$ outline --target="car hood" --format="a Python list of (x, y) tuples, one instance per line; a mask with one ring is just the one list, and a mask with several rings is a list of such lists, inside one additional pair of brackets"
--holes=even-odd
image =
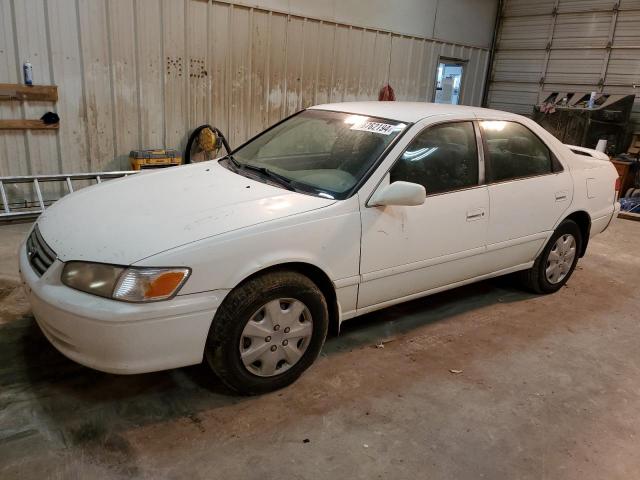
[(128, 265), (160, 252), (209, 237), (273, 220), (328, 206), (336, 201), (298, 193), (247, 178), (226, 169), (213, 161), (146, 172), (96, 185), (66, 196), (47, 209), (37, 222), (44, 239), (62, 261), (81, 260)]

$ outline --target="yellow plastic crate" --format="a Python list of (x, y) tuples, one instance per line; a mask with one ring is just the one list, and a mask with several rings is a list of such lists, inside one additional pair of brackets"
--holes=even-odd
[(132, 150), (129, 157), (131, 164), (133, 170), (138, 170), (152, 168), (160, 168), (173, 166), (182, 164), (182, 158), (180, 154), (177, 150), (169, 149), (157, 149), (153, 150)]

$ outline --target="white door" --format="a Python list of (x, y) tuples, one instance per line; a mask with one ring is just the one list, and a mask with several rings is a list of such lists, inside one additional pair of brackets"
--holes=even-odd
[(542, 140), (523, 124), (507, 121), (481, 121), (480, 125), (485, 145), (485, 158), (491, 210), (487, 240), (488, 258), (497, 270), (532, 262), (566, 209), (572, 201), (573, 185), (569, 172), (565, 171)]
[(419, 206), (363, 207), (361, 211), (362, 225), (361, 282), (358, 299), (358, 309), (391, 303), (400, 298), (418, 294), (483, 274), (486, 268), (482, 259), (485, 246), (489, 214), (489, 197), (487, 187), (482, 185), (482, 170), (478, 155), (477, 142), (473, 121), (443, 123), (429, 127), (417, 135), (387, 174), (379, 188), (395, 181), (405, 181), (423, 184), (427, 192), (426, 202)]
[(433, 102), (437, 103), (459, 105), (461, 96), (462, 80), (465, 66), (465, 61), (440, 58), (436, 74), (436, 80), (434, 84)]

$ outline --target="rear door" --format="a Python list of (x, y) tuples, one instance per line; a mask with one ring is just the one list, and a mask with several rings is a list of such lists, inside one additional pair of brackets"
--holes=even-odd
[(514, 121), (500, 120), (485, 120), (479, 122), (484, 145), (486, 171), (491, 210), (487, 239), (487, 253), (495, 271), (523, 264), (532, 261), (571, 202), (573, 191), (573, 184), (569, 172), (564, 170), (549, 148), (533, 131), (523, 124)]

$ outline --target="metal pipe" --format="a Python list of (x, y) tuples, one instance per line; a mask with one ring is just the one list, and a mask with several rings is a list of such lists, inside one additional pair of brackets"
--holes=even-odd
[(101, 179), (112, 178), (116, 178), (132, 174), (138, 173), (141, 171), (115, 171), (113, 172), (85, 173), (77, 174), (58, 174), (29, 176), (12, 176), (0, 177), (0, 181), (6, 184), (11, 183), (21, 183), (32, 182), (36, 179), (40, 182), (62, 181), (66, 181), (67, 178), (71, 178), (75, 180), (94, 179), (99, 176)]
[(33, 183), (38, 201), (39, 205), (40, 205), (41, 211), (44, 211), (45, 207), (38, 179), (34, 177)]
[(498, 0), (496, 15), (492, 40), (489, 52), (488, 66), (483, 87), (483, 92), (481, 106), (485, 107), (487, 106), (488, 96), (491, 79), (491, 75), (497, 42), (498, 35), (498, 31), (501, 26), (501, 20), (500, 22), (503, 6), (503, 0)]
[(0, 193), (5, 213), (9, 214), (10, 210), (8, 201), (6, 193), (4, 189), (3, 181), (1, 179), (0, 181)]

